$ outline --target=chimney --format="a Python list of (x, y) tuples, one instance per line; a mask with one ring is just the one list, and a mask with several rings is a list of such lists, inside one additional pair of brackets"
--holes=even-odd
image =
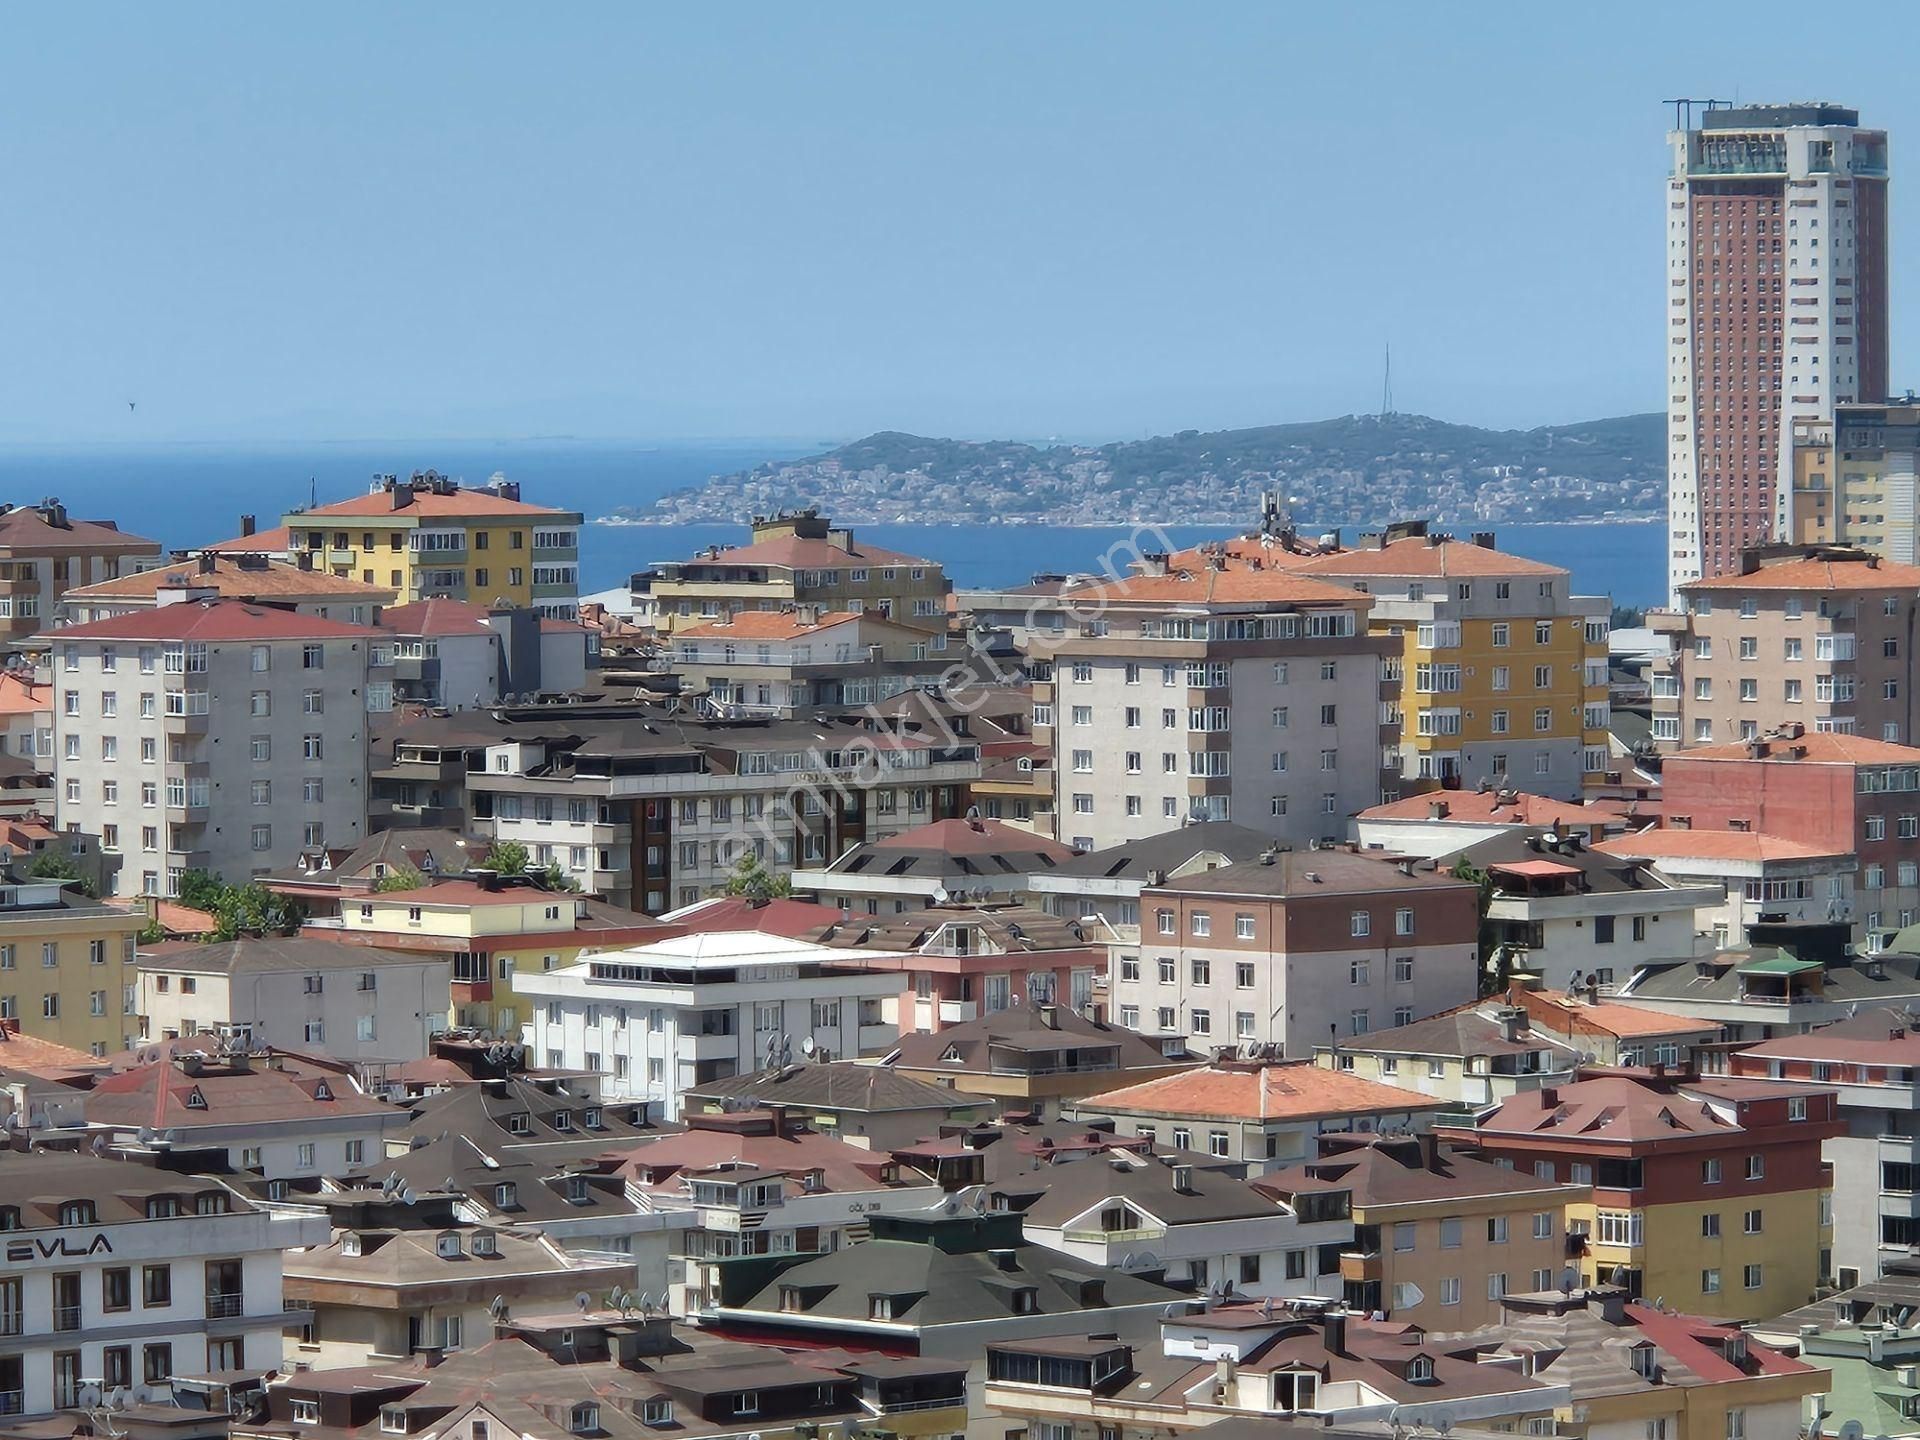
[(414, 499), (414, 486), (411, 480), (407, 481), (394, 480), (390, 488), (391, 508), (396, 511), (406, 508), (412, 504)]
[(1057, 1006), (1050, 1004), (1044, 1004), (1039, 1006), (1037, 1011), (1040, 1023), (1045, 1028), (1055, 1030), (1059, 1029), (1059, 1016)]
[(1558, 1105), (1557, 1087), (1545, 1086), (1538, 1091), (1543, 1107), (1553, 1107)]
[(1438, 1149), (1438, 1137), (1430, 1131), (1419, 1132), (1416, 1137), (1422, 1168), (1431, 1172), (1437, 1168), (1439, 1156)]
[(988, 1250), (989, 1256), (996, 1268), (1004, 1272), (1012, 1273), (1017, 1270), (1017, 1255), (1013, 1249), (1003, 1248)]
[(202, 1053), (195, 1051), (181, 1055), (181, 1068), (184, 1075), (191, 1077), (197, 1077), (202, 1073), (204, 1066), (204, 1057)]
[(211, 575), (215, 573), (216, 567), (216, 557), (211, 551), (201, 551), (198, 557), (198, 572), (203, 575)]
[(1146, 552), (1141, 557), (1139, 563), (1140, 573), (1147, 577), (1163, 577), (1168, 574), (1169, 562), (1168, 552)]
[(298, 569), (310, 572), (314, 569), (313, 562), (314, 552), (309, 549), (302, 549), (296, 552), (296, 564)]
[(829, 529), (826, 537), (829, 544), (843, 552), (850, 553), (852, 542), (852, 532), (848, 529)]
[(1442, 820), (1448, 818), (1450, 811), (1450, 804), (1444, 800), (1436, 800), (1429, 803), (1429, 819)]
[(1345, 1310), (1329, 1310), (1323, 1315), (1322, 1324), (1324, 1346), (1328, 1353), (1341, 1357), (1347, 1353), (1345, 1344), (1347, 1316)]
[(1471, 541), (1473, 545), (1479, 548), (1490, 550), (1495, 549), (1495, 533), (1491, 531), (1477, 531), (1471, 533)]
[(242, 514), (239, 519), (241, 537), (252, 537), (256, 532), (256, 516), (252, 514)]

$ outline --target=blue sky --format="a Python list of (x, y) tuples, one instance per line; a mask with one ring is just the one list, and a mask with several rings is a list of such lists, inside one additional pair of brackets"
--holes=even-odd
[(1529, 425), (1660, 406), (1664, 96), (1832, 97), (1894, 132), (1894, 379), (1912, 383), (1919, 304), (1906, 284), (1920, 180), (1900, 180), (1906, 137), (1920, 133), (1910, 10), (1869, 7), (1820, 23), (1801, 6), (1085, 5), (368, 5), (8, 6), (0, 30), (0, 440), (71, 442), (529, 436), (830, 438), (890, 427), (940, 434), (1099, 437), (1310, 418), (1378, 406), (1382, 346), (1392, 341), (1397, 406), (1479, 423)]

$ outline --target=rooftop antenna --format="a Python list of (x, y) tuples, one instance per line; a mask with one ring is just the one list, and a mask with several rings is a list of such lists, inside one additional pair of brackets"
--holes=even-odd
[(1383, 379), (1382, 403), (1380, 415), (1383, 420), (1392, 416), (1394, 412), (1391, 382), (1391, 350), (1389, 341), (1385, 348), (1385, 365)]

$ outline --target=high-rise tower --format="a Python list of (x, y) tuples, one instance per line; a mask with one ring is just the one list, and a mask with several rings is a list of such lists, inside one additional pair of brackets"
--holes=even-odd
[(1738, 569), (1742, 548), (1793, 533), (1792, 437), (1794, 421), (1830, 420), (1835, 402), (1887, 398), (1887, 134), (1859, 127), (1857, 111), (1825, 103), (1731, 107), (1718, 102), (1678, 101), (1668, 190), (1670, 587)]

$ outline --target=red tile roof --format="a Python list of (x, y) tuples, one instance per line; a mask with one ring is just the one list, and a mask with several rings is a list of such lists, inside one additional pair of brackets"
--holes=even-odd
[(750, 931), (778, 935), (793, 939), (808, 938), (823, 927), (844, 919), (839, 909), (811, 902), (782, 897), (759, 903), (742, 896), (722, 896), (708, 899), (676, 912), (670, 922), (693, 934), (727, 931)]
[(291, 536), (289, 528), (283, 525), (257, 531), (251, 535), (240, 536), (206, 545), (199, 548), (222, 553), (246, 553), (279, 554), (291, 549)]
[(39, 509), (30, 505), (0, 510), (0, 546), (28, 550), (56, 550), (94, 552), (144, 551), (158, 553), (160, 547), (157, 541), (119, 530), (114, 522), (70, 519), (65, 527), (50, 525)]
[(223, 596), (242, 599), (298, 599), (310, 596), (360, 598), (375, 604), (391, 597), (394, 590), (318, 569), (303, 569), (288, 561), (273, 561), (261, 568), (242, 568), (238, 560), (223, 553), (216, 554), (213, 573), (203, 573), (196, 561), (182, 561), (68, 591), (69, 599), (153, 599), (161, 587), (169, 585), (213, 589)]
[(393, 516), (431, 518), (473, 517), (560, 516), (574, 513), (505, 498), (485, 490), (460, 488), (447, 495), (416, 488), (410, 504), (396, 508), (393, 495), (383, 490), (324, 505), (287, 517), (290, 526), (305, 526), (310, 519), (362, 516)]
[(1775, 1037), (1738, 1051), (1738, 1057), (1893, 1065), (1904, 1068), (1920, 1065), (1920, 1027), (1905, 1012), (1887, 1008), (1877, 1008), (1804, 1034)]
[[(744, 1134), (724, 1129), (691, 1128), (682, 1133), (663, 1136), (632, 1151), (613, 1171), (643, 1188), (682, 1196), (688, 1174), (730, 1164), (751, 1166), (754, 1170), (800, 1175), (813, 1170), (821, 1172), (821, 1192), (869, 1191), (883, 1188), (880, 1172), (894, 1164), (891, 1155), (807, 1130), (784, 1135)], [(909, 1174), (905, 1180), (910, 1184), (919, 1179)]]
[[(349, 1076), (317, 1070), (271, 1068), (262, 1057), (254, 1059), (246, 1070), (234, 1070), (226, 1063), (209, 1057), (200, 1075), (189, 1075), (183, 1063), (170, 1059), (135, 1065), (99, 1079), (87, 1097), (88, 1119), (161, 1128), (185, 1128), (299, 1121), (331, 1117), (398, 1113), (385, 1103), (356, 1089)], [(322, 1084), (332, 1098), (319, 1098)], [(190, 1103), (196, 1092), (204, 1104)]]
[(1444, 1108), (1444, 1102), (1409, 1090), (1368, 1080), (1347, 1072), (1321, 1068), (1306, 1060), (1253, 1067), (1210, 1066), (1087, 1097), (1077, 1105), (1088, 1112), (1109, 1109), (1140, 1113), (1252, 1121), (1306, 1119), (1330, 1115), (1436, 1111)]
[(1681, 585), (1682, 591), (1747, 591), (1798, 590), (1822, 592), (1837, 591), (1872, 591), (1920, 587), (1920, 567), (1884, 561), (1876, 563), (1863, 560), (1805, 559), (1766, 565), (1751, 573), (1722, 575)]
[(1395, 541), (1382, 549), (1358, 548), (1309, 557), (1285, 556), (1278, 562), (1309, 575), (1462, 578), (1525, 576), (1566, 576), (1567, 569), (1476, 545), (1469, 541), (1446, 538), (1411, 537)]
[(1737, 1381), (1760, 1375), (1806, 1374), (1818, 1368), (1764, 1344), (1748, 1343), (1745, 1348), (1748, 1359), (1745, 1368), (1727, 1359), (1727, 1341), (1743, 1337), (1742, 1327), (1721, 1325), (1695, 1315), (1657, 1310), (1644, 1304), (1629, 1304), (1625, 1308), (1627, 1317), (1638, 1326), (1642, 1334), (1668, 1356), (1706, 1383)]
[[(1558, 823), (1583, 827), (1618, 822), (1626, 817), (1626, 802), (1599, 799), (1585, 804), (1525, 793), (1473, 790), (1449, 790), (1411, 795), (1366, 809), (1358, 814), (1357, 820), (1430, 820), (1434, 823), (1498, 823), (1544, 827)], [(1444, 803), (1448, 813), (1436, 819), (1430, 814), (1433, 804)]]
[(380, 631), (320, 617), (233, 600), (222, 599), (209, 601), (182, 601), (43, 633), (56, 644), (70, 639), (190, 640), (204, 642), (231, 641), (313, 640), (378, 637)]
[(79, 1074), (90, 1074), (105, 1069), (106, 1062), (76, 1049), (36, 1036), (22, 1033), (18, 1019), (0, 1019), (0, 1069), (41, 1075), (47, 1078), (64, 1078)]
[[(1694, 760), (1727, 761), (1752, 761), (1759, 763), (1903, 764), (1920, 764), (1920, 749), (1855, 734), (1811, 732), (1792, 738), (1772, 736), (1763, 739), (1684, 749), (1668, 757), (1668, 762)], [(1749, 746), (1763, 744), (1768, 752), (1760, 756), (1750, 755)]]
[(36, 684), (31, 677), (11, 671), (0, 671), (0, 715), (18, 715), (50, 713), (53, 686)]
[(1170, 569), (1165, 575), (1140, 575), (1078, 587), (1063, 593), (1063, 601), (1077, 604), (1122, 601), (1181, 603), (1276, 603), (1342, 605), (1361, 609), (1371, 602), (1351, 589), (1275, 568), (1258, 568), (1236, 563), (1223, 570), (1206, 565)]
[(1831, 858), (1849, 853), (1811, 845), (1760, 832), (1662, 828), (1609, 838), (1595, 843), (1593, 850), (1629, 859), (1662, 860), (1703, 859), (1754, 862)]
[(482, 622), (491, 612), (489, 606), (443, 597), (435, 597), (411, 603), (387, 608), (381, 615), (380, 628), (400, 634), (428, 637), (493, 634), (491, 627)]

